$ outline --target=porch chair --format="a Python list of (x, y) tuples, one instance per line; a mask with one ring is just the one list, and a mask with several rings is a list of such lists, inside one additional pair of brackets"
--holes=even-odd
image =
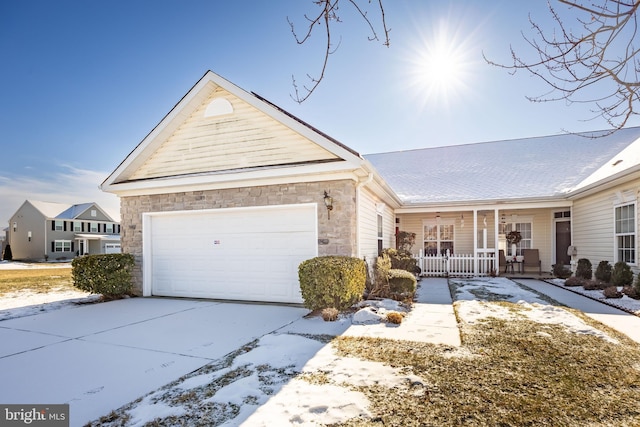
[(499, 250), (499, 264), (502, 266), (504, 266), (504, 273), (506, 274), (509, 267), (510, 265), (511, 267), (511, 271), (513, 274), (513, 264), (511, 263), (507, 264), (504, 250)]
[(541, 261), (539, 257), (539, 249), (523, 249), (522, 253), (524, 258), (523, 263), (523, 273), (527, 267), (537, 267), (539, 271), (539, 274), (541, 274)]

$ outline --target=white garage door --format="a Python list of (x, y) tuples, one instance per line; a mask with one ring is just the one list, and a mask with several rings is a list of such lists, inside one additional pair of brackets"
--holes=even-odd
[(211, 210), (145, 214), (143, 231), (144, 249), (144, 290), (146, 295), (152, 295), (274, 302), (302, 302), (297, 274), (298, 266), (302, 261), (317, 256), (317, 204), (304, 204), (263, 207), (219, 209)]

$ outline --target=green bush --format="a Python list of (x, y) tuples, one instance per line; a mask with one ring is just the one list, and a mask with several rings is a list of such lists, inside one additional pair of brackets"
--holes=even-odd
[(2, 259), (5, 260), (9, 261), (13, 260), (13, 257), (11, 248), (10, 244), (7, 244), (5, 247), (2, 255), (3, 255)]
[(379, 298), (389, 298), (391, 295), (389, 284), (389, 272), (391, 269), (391, 261), (388, 255), (384, 252), (379, 256), (377, 257), (374, 268), (374, 281), (373, 286), (369, 293), (368, 297), (370, 298), (374, 297)]
[(417, 286), (417, 281), (414, 274), (405, 270), (401, 269), (390, 269), (389, 272), (389, 283), (390, 291), (394, 294), (400, 295), (400, 294), (413, 296), (415, 294)]
[(615, 263), (611, 275), (611, 284), (615, 286), (624, 286), (632, 284), (634, 278), (631, 269), (627, 263), (622, 261)]
[(608, 283), (612, 282), (611, 281), (612, 267), (608, 261), (603, 260), (599, 262), (598, 266), (595, 272), (595, 278), (600, 281)]
[(410, 251), (401, 249), (388, 248), (383, 250), (382, 255), (386, 254), (389, 258), (391, 262), (391, 269), (401, 269), (409, 272), (415, 274), (420, 274), (420, 269), (417, 264), (419, 262), (412, 255)]
[(110, 254), (90, 255), (74, 258), (72, 262), (72, 276), (75, 287), (84, 291), (96, 294), (101, 294), (108, 299), (117, 298), (130, 293), (133, 285), (131, 274), (131, 270), (134, 265), (134, 257), (130, 254), (122, 253), (120, 254)]
[(339, 310), (345, 310), (361, 299), (365, 288), (366, 276), (366, 264), (363, 259), (343, 256), (322, 256), (303, 261), (298, 267), (298, 274), (304, 306), (312, 310), (320, 310), (326, 308), (335, 308)]
[(571, 276), (571, 270), (565, 267), (565, 265), (561, 263), (558, 263), (553, 265), (553, 273), (556, 277), (561, 279), (565, 279)]
[(593, 274), (592, 269), (592, 264), (590, 260), (585, 258), (578, 259), (575, 275), (576, 277), (581, 278), (588, 280), (591, 280)]

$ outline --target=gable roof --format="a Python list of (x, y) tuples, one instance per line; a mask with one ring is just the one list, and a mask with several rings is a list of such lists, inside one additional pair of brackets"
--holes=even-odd
[[(613, 164), (623, 151), (639, 145), (640, 127), (619, 130), (610, 135), (593, 138), (589, 136), (605, 134), (598, 132), (578, 135), (571, 134), (422, 149), (365, 155), (406, 206), (462, 202), (535, 200), (566, 197), (570, 192), (595, 180), (588, 180), (598, 171), (602, 171), (599, 180), (614, 172), (607, 167)], [(627, 162), (626, 168), (633, 166), (633, 162)]]
[(161, 188), (194, 185), (202, 185), (229, 180), (237, 181), (248, 176), (286, 176), (307, 171), (320, 171), (353, 170), (362, 166), (365, 162), (358, 153), (259, 96), (245, 91), (209, 70), (145, 138), (137, 146), (101, 185), (102, 190), (114, 192), (133, 189)]
[(62, 203), (48, 202), (32, 200), (28, 200), (24, 203), (29, 203), (35, 208), (44, 216), (47, 218), (65, 220), (63, 219), (71, 220), (77, 218), (92, 207), (99, 210), (103, 214), (112, 222), (116, 222), (94, 202), (71, 205)]

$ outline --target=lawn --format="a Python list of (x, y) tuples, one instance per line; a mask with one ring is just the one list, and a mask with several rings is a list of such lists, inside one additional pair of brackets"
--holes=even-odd
[(76, 290), (73, 286), (71, 272), (72, 268), (61, 268), (56, 268), (11, 269), (0, 269), (0, 296), (9, 293), (13, 293), (28, 290), (39, 293), (46, 293), (55, 290), (67, 291)]

